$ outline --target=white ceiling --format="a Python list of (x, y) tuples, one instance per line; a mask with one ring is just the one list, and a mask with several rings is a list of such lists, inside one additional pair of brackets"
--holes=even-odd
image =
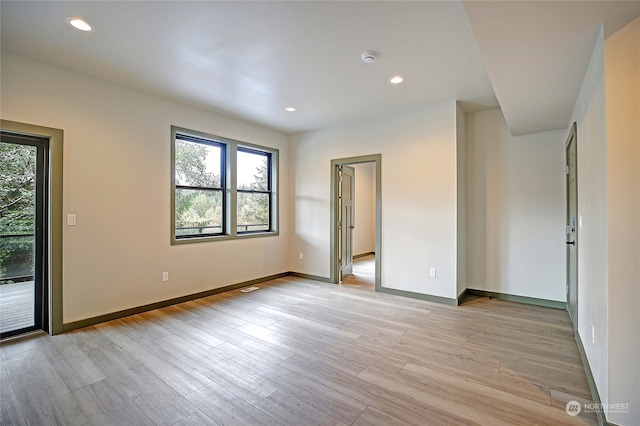
[(608, 23), (620, 16), (637, 17), (640, 11), (640, 1), (503, 1), (464, 1), (465, 7), (490, 79), (510, 130), (515, 135), (541, 131), (566, 128), (574, 106), (602, 23)]
[[(498, 100), (513, 133), (566, 128), (601, 21), (639, 10), (640, 2), (469, 2), (451, 1), (393, 2), (300, 2), (74, 1), (1, 1), (0, 8), (1, 51), (12, 51), (142, 90), (291, 133), (311, 130), (398, 113), (423, 105), (459, 99), (467, 111), (497, 107)], [(83, 17), (95, 27), (92, 33), (81, 33), (67, 26), (65, 17)], [(380, 53), (374, 64), (361, 63), (360, 54), (367, 49)], [(396, 73), (405, 77), (405, 82), (395, 87), (386, 81)], [(298, 108), (293, 114), (283, 111), (288, 105)]]

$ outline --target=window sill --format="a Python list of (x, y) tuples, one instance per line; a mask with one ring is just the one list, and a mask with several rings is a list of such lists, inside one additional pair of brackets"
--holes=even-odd
[(278, 236), (280, 232), (276, 231), (258, 231), (260, 232), (245, 233), (239, 234), (238, 233), (236, 237), (233, 238), (237, 239), (254, 238), (261, 237)]
[(276, 231), (266, 231), (262, 232), (246, 233), (234, 235), (227, 235), (207, 236), (199, 237), (177, 238), (173, 237), (171, 241), (171, 245), (179, 245), (197, 243), (202, 243), (220, 241), (237, 240), (255, 238), (278, 236), (280, 232)]

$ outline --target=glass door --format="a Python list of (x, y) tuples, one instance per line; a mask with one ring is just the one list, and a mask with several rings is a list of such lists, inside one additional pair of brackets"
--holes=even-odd
[(35, 330), (48, 329), (47, 296), (47, 246), (48, 139), (2, 131), (0, 142), (0, 338)]

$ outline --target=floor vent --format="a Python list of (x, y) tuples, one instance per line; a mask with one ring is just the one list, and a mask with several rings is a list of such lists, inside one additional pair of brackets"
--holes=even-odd
[(259, 290), (259, 287), (257, 287), (253, 286), (255, 287), (250, 287), (241, 289), (240, 291), (245, 293), (257, 290)]

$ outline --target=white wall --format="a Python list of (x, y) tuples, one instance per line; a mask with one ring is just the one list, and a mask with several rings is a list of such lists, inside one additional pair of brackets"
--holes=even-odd
[[(604, 62), (604, 43), (602, 30), (596, 43), (572, 116), (571, 122), (577, 122), (578, 186), (578, 214), (582, 219), (582, 227), (578, 229), (578, 329), (602, 402), (608, 403), (608, 353), (607, 349), (608, 335), (608, 257), (607, 168), (607, 151), (605, 111)], [(595, 343), (591, 343), (591, 325), (595, 327)]]
[(630, 410), (628, 414), (611, 411), (607, 417), (608, 421), (623, 425), (640, 425), (640, 320), (640, 90), (640, 17), (604, 41), (604, 49), (607, 157), (608, 233), (608, 303), (608, 347), (609, 403), (630, 403)]
[[(293, 268), (298, 272), (326, 277), (330, 275), (330, 162), (334, 159), (381, 153), (382, 205), (382, 273), (381, 280), (384, 287), (450, 298), (457, 297), (456, 277), (456, 102), (446, 102), (390, 117), (292, 136), (292, 164), (295, 182), (293, 191), (295, 214), (294, 233), (291, 252)], [(429, 278), (427, 267), (437, 267), (437, 278)], [(306, 253), (303, 261), (296, 259), (299, 251)]]
[[(604, 40), (602, 29), (597, 42), (571, 119), (578, 122), (578, 189), (579, 214), (584, 222), (579, 232), (578, 330), (603, 404), (630, 404), (628, 413), (609, 411), (606, 420), (621, 425), (640, 425), (640, 374), (638, 364), (640, 356), (640, 298), (637, 293), (640, 273), (640, 172), (640, 20), (636, 20)], [(590, 338), (592, 326), (595, 332), (595, 339)]]
[[(64, 228), (63, 298), (64, 306), (63, 319), (65, 323), (288, 271), (289, 216), (289, 189), (283, 184), (280, 191), (281, 216), (280, 236), (263, 238), (170, 246), (170, 126), (174, 125), (280, 149), (280, 182), (289, 182), (289, 161), (288, 136), (262, 128), (25, 58), (3, 52), (1, 68), (1, 98), (3, 119), (62, 129), (64, 133), (64, 213), (76, 213), (78, 226)], [(170, 282), (161, 283), (161, 271), (170, 271)]]
[(353, 251), (354, 255), (375, 252), (375, 163), (354, 164), (355, 172), (355, 226), (353, 234)]
[(514, 137), (510, 134), (500, 108), (467, 115), (466, 125), (467, 149), (466, 153), (467, 175), (467, 287), (474, 289), (565, 302), (566, 263), (564, 226), (565, 218), (565, 186), (564, 145), (567, 135), (566, 131), (544, 132)]

